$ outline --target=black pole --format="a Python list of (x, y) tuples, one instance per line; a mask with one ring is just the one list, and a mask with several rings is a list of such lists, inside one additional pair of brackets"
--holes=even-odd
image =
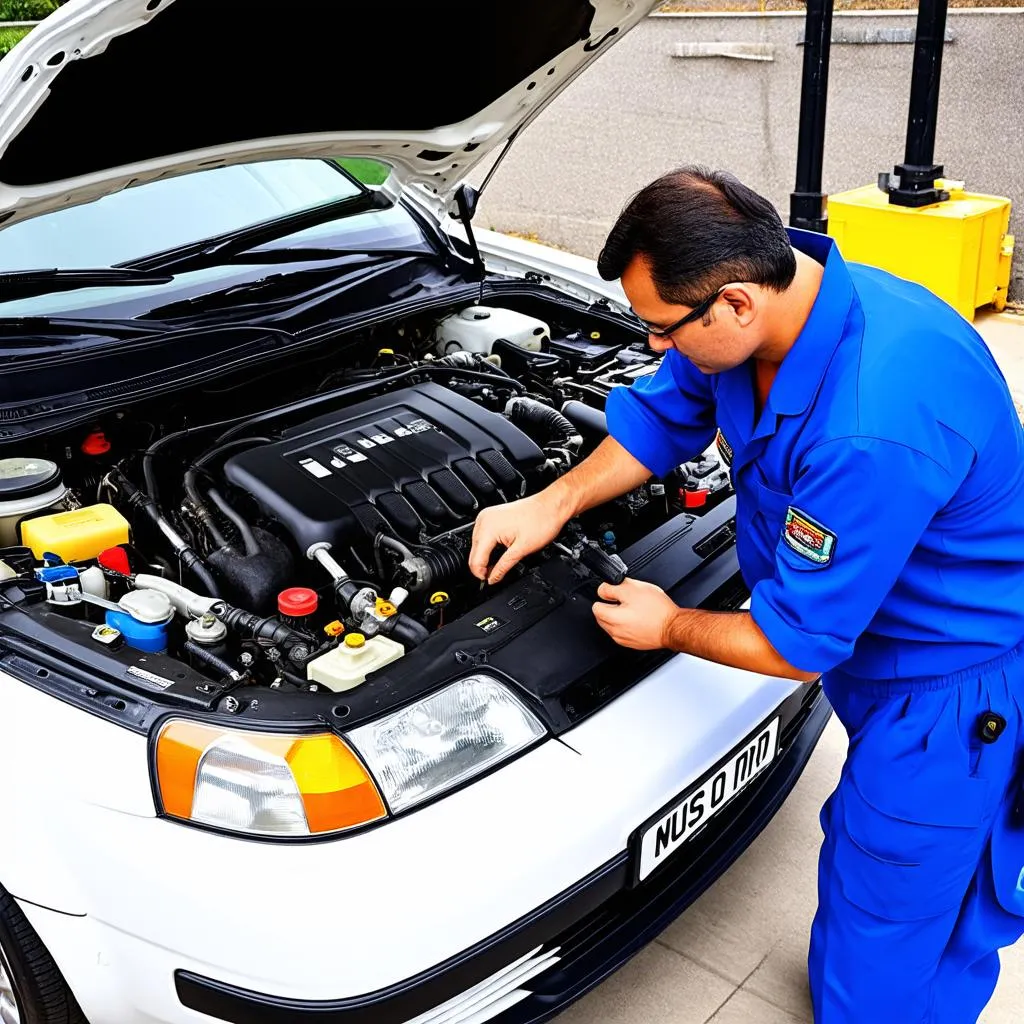
[(827, 195), (821, 191), (826, 119), (826, 108), (833, 5), (833, 0), (807, 0), (795, 191), (791, 193), (790, 226), (823, 233), (827, 227)]
[(918, 12), (904, 162), (894, 168), (894, 180), (889, 190), (890, 203), (910, 207), (929, 205), (948, 198), (948, 194), (935, 187), (935, 180), (943, 176), (943, 166), (934, 164), (934, 155), (948, 0), (920, 0)]

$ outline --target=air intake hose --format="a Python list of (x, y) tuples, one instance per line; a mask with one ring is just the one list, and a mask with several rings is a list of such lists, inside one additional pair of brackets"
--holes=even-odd
[(568, 450), (575, 454), (582, 445), (582, 437), (573, 423), (556, 409), (534, 399), (517, 396), (510, 399), (505, 408), (505, 414), (512, 423), (522, 428), (527, 433), (531, 433), (530, 428), (544, 432), (541, 442), (542, 447)]

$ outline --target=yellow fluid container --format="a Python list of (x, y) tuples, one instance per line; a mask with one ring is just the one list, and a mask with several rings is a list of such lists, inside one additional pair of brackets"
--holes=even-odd
[(1015, 238), (1008, 234), (1011, 204), (1007, 198), (965, 192), (963, 182), (945, 181), (936, 184), (951, 194), (948, 201), (916, 209), (890, 205), (887, 195), (874, 184), (828, 197), (828, 232), (837, 242), (845, 260), (882, 268), (900, 277), (922, 284), (973, 322), (976, 308), (991, 304), (999, 311), (1005, 307)]
[(20, 528), (22, 544), (31, 548), (35, 557), (41, 559), (44, 553), (53, 552), (67, 562), (91, 559), (107, 548), (129, 541), (129, 522), (110, 504), (96, 504), (79, 509), (21, 521)]
[(307, 678), (336, 692), (348, 690), (362, 684), (368, 674), (401, 658), (405, 653), (403, 645), (383, 636), (373, 636), (367, 639), (358, 633), (349, 633), (343, 639), (339, 646), (323, 655), (310, 661), (307, 665)]

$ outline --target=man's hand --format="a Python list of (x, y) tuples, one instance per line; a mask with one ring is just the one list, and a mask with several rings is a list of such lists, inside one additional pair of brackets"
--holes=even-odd
[(598, 589), (598, 596), (604, 601), (612, 601), (618, 604), (595, 603), (593, 607), (595, 617), (598, 623), (616, 643), (632, 649), (650, 650), (668, 647), (672, 623), (680, 609), (662, 589), (652, 584), (628, 578), (617, 587), (604, 582)]
[[(473, 575), (492, 584), (498, 583), (521, 559), (545, 547), (559, 535), (568, 517), (546, 490), (535, 495), (503, 505), (489, 507), (481, 511), (475, 522), (469, 567)], [(491, 557), (497, 545), (503, 545), (506, 549), (494, 567), (488, 572)]]
[[(476, 521), (468, 567), (477, 578), (496, 584), (524, 557), (539, 550), (556, 539), (567, 521), (582, 512), (613, 499), (632, 490), (650, 477), (652, 473), (611, 437), (606, 437), (584, 461), (538, 494), (506, 505), (487, 508), (480, 513)], [(494, 550), (500, 544), (507, 549), (492, 570), (487, 571)]]

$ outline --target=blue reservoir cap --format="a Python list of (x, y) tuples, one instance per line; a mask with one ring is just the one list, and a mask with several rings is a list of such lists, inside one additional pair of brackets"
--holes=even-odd
[(139, 622), (126, 612), (107, 610), (104, 621), (111, 628), (119, 630), (128, 646), (147, 653), (159, 653), (166, 650), (168, 640), (166, 623), (149, 624)]

